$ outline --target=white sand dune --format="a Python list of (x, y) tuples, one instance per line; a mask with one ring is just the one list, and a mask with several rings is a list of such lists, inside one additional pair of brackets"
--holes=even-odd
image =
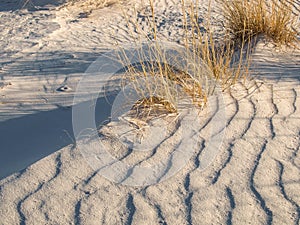
[[(77, 8), (54, 8), (60, 3), (46, 1), (34, 10), (16, 10), (18, 1), (6, 0), (0, 7), (1, 56), (0, 65), (0, 178), (0, 224), (176, 224), (299, 224), (300, 218), (300, 85), (300, 50), (280, 52), (260, 41), (256, 47), (253, 57), (253, 68), (256, 76), (253, 80), (237, 84), (227, 93), (223, 95), (226, 114), (224, 118), (226, 126), (225, 134), (217, 156), (205, 170), (201, 169), (202, 161), (210, 142), (211, 125), (223, 107), (217, 107), (217, 112), (211, 112), (207, 109), (201, 115), (203, 126), (199, 126), (199, 146), (195, 150), (191, 158), (179, 172), (163, 182), (145, 187), (133, 187), (114, 183), (100, 175), (92, 168), (75, 144), (72, 129), (72, 103), (77, 84), (88, 67), (98, 56), (110, 50), (115, 41), (113, 37), (118, 37), (121, 43), (130, 43), (126, 22), (118, 5), (96, 11), (86, 19), (82, 10)], [(166, 0), (157, 2), (158, 12), (161, 23), (159, 30), (164, 40), (179, 42), (181, 29), (179, 25), (178, 16), (180, 9), (178, 3)], [(173, 126), (173, 134), (159, 144), (158, 148), (149, 155), (139, 155), (140, 164), (159, 161), (172, 147), (172, 143), (181, 142), (179, 133), (183, 125)], [(98, 98), (96, 118), (97, 123), (110, 119), (110, 106), (102, 95)], [(126, 149), (116, 157), (132, 163), (138, 163)], [(147, 25), (142, 15), (148, 10), (142, 10), (138, 22), (146, 29)], [(60, 87), (67, 87), (67, 91), (60, 91)], [(132, 12), (131, 2), (126, 7)], [(110, 144), (115, 146), (119, 144), (111, 140)], [(300, 9), (300, 4), (294, 7)]]

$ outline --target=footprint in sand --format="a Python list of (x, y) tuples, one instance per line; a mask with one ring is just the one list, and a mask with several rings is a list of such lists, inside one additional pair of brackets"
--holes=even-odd
[(65, 85), (62, 86), (57, 89), (57, 91), (62, 92), (68, 92), (72, 90), (69, 86)]

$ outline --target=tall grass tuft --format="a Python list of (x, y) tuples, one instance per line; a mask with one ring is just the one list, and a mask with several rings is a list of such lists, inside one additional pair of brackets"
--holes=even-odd
[[(199, 0), (193, 1), (181, 0), (183, 12), (185, 12), (190, 18), (189, 22), (184, 16), (183, 21), (185, 29), (185, 42), (186, 48), (190, 49), (196, 57), (200, 58), (204, 61), (211, 71), (213, 75), (213, 79), (222, 85), (223, 91), (236, 83), (241, 77), (247, 77), (251, 61), (250, 52), (251, 54), (251, 37), (246, 42), (246, 31), (241, 29), (241, 42), (237, 42), (231, 38), (231, 36), (225, 33), (222, 41), (215, 40), (214, 28), (211, 22), (210, 15), (211, 17), (211, 1), (209, 1), (208, 16), (204, 25), (206, 32), (203, 32), (198, 22), (199, 14)], [(188, 35), (190, 31), (188, 27), (193, 30), (192, 35)], [(197, 63), (196, 61), (192, 63)]]
[(297, 40), (297, 26), (299, 26), (296, 16), (293, 11), (295, 0), (246, 0), (248, 1), (240, 0), (227, 0), (223, 1), (219, 1), (222, 7), (222, 11), (225, 18), (225, 25), (235, 39), (241, 39), (245, 37), (247, 40), (254, 37), (254, 36), (263, 35), (277, 45), (293, 45)]
[[(134, 84), (135, 91), (141, 93), (141, 99), (137, 104), (141, 106), (146, 104), (148, 109), (152, 110), (151, 102), (153, 106), (160, 104), (170, 113), (177, 112), (177, 108), (176, 89), (174, 82), (182, 88), (186, 95), (190, 97), (195, 105), (202, 108), (206, 105), (209, 96), (214, 94), (216, 88), (220, 85), (223, 91), (236, 83), (242, 77), (246, 77), (248, 73), (248, 69), (250, 65), (250, 53), (249, 42), (244, 39), (246, 35), (246, 30), (242, 32), (243, 41), (238, 45), (231, 39), (230, 35), (225, 35), (222, 42), (217, 42), (214, 37), (214, 32), (209, 18), (206, 18), (205, 31), (200, 27), (199, 20), (200, 15), (199, 10), (199, 0), (181, 0), (182, 12), (182, 23), (184, 31), (183, 40), (183, 46), (186, 50), (181, 54), (189, 54), (184, 56), (189, 59), (189, 67), (181, 71), (174, 69), (165, 59), (166, 55), (159, 45), (150, 45), (154, 53), (151, 62), (145, 63), (142, 50), (139, 52), (140, 58), (139, 69), (133, 66), (127, 66), (129, 61), (125, 51), (121, 51), (122, 53), (119, 58), (126, 68), (127, 78), (134, 82), (138, 82), (140, 77), (149, 78), (149, 82), (156, 83), (154, 86), (146, 83), (144, 87), (138, 84)], [(149, 29), (146, 33), (135, 20), (125, 16), (128, 20), (128, 26), (134, 24), (134, 29), (139, 35), (136, 39), (136, 33), (131, 35), (135, 41), (135, 44), (139, 45), (140, 40), (152, 37), (153, 41), (158, 41), (157, 25), (155, 19), (155, 12), (153, 0), (149, 0), (149, 4), (151, 12), (148, 18), (150, 25)], [(154, 92), (157, 91), (157, 87), (161, 89), (159, 98), (155, 98)], [(145, 89), (147, 93), (154, 93), (150, 97), (145, 95)], [(208, 15), (210, 18), (210, 5)]]

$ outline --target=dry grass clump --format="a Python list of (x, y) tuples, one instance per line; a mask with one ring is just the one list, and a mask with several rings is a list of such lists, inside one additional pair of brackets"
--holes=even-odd
[(264, 35), (278, 45), (284, 44), (289, 45), (297, 41), (297, 16), (293, 12), (293, 6), (296, 0), (246, 0), (248, 1), (240, 0), (226, 0), (220, 2), (225, 20), (225, 25), (235, 39), (241, 39), (245, 34), (246, 40), (247, 40), (261, 34)]
[(155, 96), (151, 96), (149, 97), (145, 97), (135, 102), (135, 103), (132, 108), (132, 112), (133, 112), (132, 116), (138, 118), (146, 118), (146, 121), (150, 118), (159, 116), (163, 114), (175, 113), (177, 111), (173, 104), (161, 97)]
[[(192, 1), (181, 0), (183, 8), (191, 20), (188, 22), (186, 17), (183, 18), (183, 21), (185, 29), (185, 42), (186, 48), (190, 49), (196, 57), (193, 63), (197, 64), (197, 59), (199, 58), (203, 60), (212, 73), (212, 79), (217, 83), (221, 85), (223, 90), (227, 89), (238, 81), (241, 77), (245, 78), (248, 74), (251, 60), (250, 56), (251, 50), (251, 37), (248, 42), (245, 40), (246, 34), (246, 30), (241, 30), (241, 43), (231, 39), (231, 36), (225, 34), (222, 41), (216, 41), (214, 37), (214, 29), (209, 18), (206, 18), (206, 24), (204, 24), (206, 32), (204, 34), (198, 22), (199, 14), (199, 1), (197, 0), (193, 3)], [(210, 4), (209, 3), (208, 16), (209, 17), (211, 16)], [(194, 31), (190, 36), (189, 34), (189, 28)]]
[[(232, 41), (228, 35), (222, 43), (215, 41), (212, 26), (208, 17), (204, 33), (199, 24), (199, 4), (198, 0), (194, 1), (188, 0), (181, 0), (182, 8), (184, 36), (183, 35), (184, 43), (182, 47), (185, 51), (177, 51), (178, 58), (168, 59), (169, 55), (165, 52), (165, 47), (156, 43), (159, 43), (155, 19), (155, 13), (153, 0), (149, 0), (151, 10), (151, 14), (148, 19), (150, 26), (148, 33), (144, 31), (135, 20), (128, 19), (128, 24), (135, 24), (135, 31), (139, 33), (139, 39), (134, 38), (136, 47), (140, 45), (142, 39), (147, 39), (150, 44), (145, 48), (151, 51), (150, 61), (148, 56), (145, 58), (143, 47), (138, 51), (139, 59), (139, 66), (130, 66), (130, 56), (121, 48), (122, 54), (118, 57), (126, 69), (126, 73), (136, 92), (140, 93), (140, 100), (135, 103), (141, 110), (147, 109), (149, 113), (155, 106), (160, 105), (164, 106), (165, 110), (172, 113), (178, 110), (178, 96), (184, 92), (184, 95), (189, 97), (195, 105), (201, 108), (205, 106), (210, 95), (214, 94), (216, 88), (219, 86), (224, 90), (234, 84), (239, 78), (247, 75), (250, 64), (250, 48), (246, 48), (249, 43), (243, 42), (238, 46)], [(189, 61), (182, 67), (176, 68), (176, 64), (182, 65), (181, 60)], [(141, 84), (140, 80), (141, 76), (143, 80)], [(134, 33), (131, 37), (136, 37)], [(237, 46), (240, 51), (236, 51)], [(153, 38), (150, 41), (149, 36)]]
[[(178, 108), (179, 99), (187, 97), (200, 106), (204, 105), (207, 99), (207, 95), (203, 90), (202, 83), (187, 71), (203, 70), (202, 76), (208, 73), (200, 65), (190, 68), (188, 63), (184, 62), (188, 56), (185, 56), (185, 48), (176, 46), (167, 46), (167, 43), (153, 41), (144, 43), (136, 43), (135, 51), (120, 49), (118, 57), (120, 62), (124, 65), (125, 73), (122, 86), (125, 97), (124, 101), (132, 105), (132, 99), (136, 100), (133, 105), (132, 109), (135, 113), (135, 116), (147, 120), (156, 116), (177, 112)], [(130, 60), (134, 54), (138, 62), (133, 65)]]

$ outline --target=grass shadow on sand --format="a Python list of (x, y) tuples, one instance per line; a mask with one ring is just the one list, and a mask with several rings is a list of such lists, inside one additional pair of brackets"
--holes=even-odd
[(0, 4), (0, 12), (7, 11), (12, 11), (19, 10), (23, 8), (30, 10), (43, 9), (49, 9), (49, 7), (52, 7), (59, 6), (65, 3), (67, 1), (65, 0), (2, 0)]
[[(8, 120), (0, 123), (0, 141), (1, 145), (0, 152), (0, 180), (11, 174), (19, 171), (39, 160), (55, 152), (68, 145), (73, 144), (75, 139), (73, 134), (72, 117), (72, 108), (59, 108), (54, 110), (35, 113), (35, 114), (28, 115), (15, 119)], [(95, 114), (95, 120), (96, 124), (101, 124), (109, 119), (111, 108), (111, 104), (108, 102), (112, 102), (115, 96), (102, 97), (97, 99)], [(90, 102), (83, 102), (82, 105), (86, 104), (90, 104)]]

